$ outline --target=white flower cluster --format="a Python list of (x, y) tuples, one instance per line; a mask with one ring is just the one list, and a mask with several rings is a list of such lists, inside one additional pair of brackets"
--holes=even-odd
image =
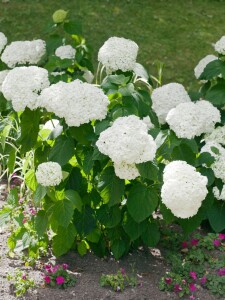
[(220, 193), (219, 189), (215, 186), (214, 188), (213, 186), (213, 193), (216, 199), (219, 200), (225, 201), (225, 185), (223, 185), (223, 187)]
[(178, 104), (187, 102), (191, 102), (191, 100), (188, 94), (184, 88), (183, 85), (176, 83), (171, 83), (164, 85), (161, 87), (157, 88), (153, 91), (151, 96), (152, 100), (152, 108), (155, 112), (158, 117), (160, 123), (163, 124), (166, 122), (166, 117), (168, 113), (171, 109), (176, 107)]
[(54, 84), (42, 91), (41, 95), (39, 96), (39, 100), (40, 106), (46, 108), (47, 111), (55, 113), (59, 118), (65, 118), (66, 123), (70, 126), (79, 126), (82, 124), (87, 123), (93, 120), (101, 120), (105, 118), (107, 114), (107, 107), (109, 103), (108, 97), (104, 94), (102, 90), (95, 86), (88, 83), (84, 83), (77, 79), (69, 83), (61, 82)]
[(100, 152), (104, 154), (109, 156), (115, 165), (115, 171), (118, 176), (122, 179), (132, 179), (136, 178), (139, 174), (137, 168), (136, 170), (135, 164), (150, 161), (154, 159), (156, 151), (156, 144), (152, 137), (148, 133), (148, 129), (146, 124), (136, 116), (131, 115), (126, 117), (121, 117), (115, 120), (112, 126), (101, 132), (100, 136), (96, 144)]
[(225, 156), (221, 155), (222, 156), (217, 157), (216, 161), (211, 165), (211, 167), (213, 171), (216, 178), (220, 178), (225, 184)]
[(46, 52), (46, 45), (44, 41), (40, 39), (32, 41), (16, 41), (7, 46), (2, 54), (1, 59), (4, 63), (8, 65), (8, 67), (13, 68), (18, 64), (21, 65), (30, 64), (30, 65), (34, 64), (38, 64), (38, 63), (45, 54)]
[(162, 201), (172, 212), (176, 217), (183, 218), (188, 218), (196, 215), (200, 207), (208, 192), (206, 185), (207, 185), (207, 177), (203, 176), (192, 166), (188, 164), (184, 161), (174, 161), (165, 166), (163, 180), (164, 181), (161, 192)]
[(206, 66), (211, 62), (218, 59), (219, 58), (214, 55), (209, 55), (205, 56), (203, 59), (202, 58), (194, 69), (194, 73), (196, 78), (199, 79), (200, 76), (203, 72)]
[(214, 46), (215, 51), (221, 54), (225, 55), (225, 36), (222, 36), (220, 40), (218, 40)]
[(10, 70), (3, 70), (5, 71), (0, 71), (0, 92), (2, 92), (2, 86), (3, 82), (5, 79), (9, 71)]
[(225, 146), (225, 126), (219, 126), (215, 128), (210, 134), (206, 134), (205, 137), (205, 141), (207, 142), (211, 141), (219, 143)]
[(63, 45), (65, 46), (61, 46), (56, 49), (55, 54), (58, 57), (62, 59), (73, 59), (75, 58), (76, 50), (70, 45)]
[(48, 72), (44, 69), (39, 67), (33, 66), (28, 67), (17, 67), (12, 70), (10, 70), (4, 81), (2, 85), (2, 92), (4, 96), (7, 100), (12, 101), (12, 105), (15, 111), (23, 111), (27, 107), (32, 110), (38, 108), (38, 95), (42, 90), (50, 85), (48, 77)]
[(191, 102), (183, 103), (179, 104), (177, 107), (170, 110), (166, 118), (166, 120), (170, 127), (175, 133), (179, 138), (184, 138), (191, 139), (195, 137), (195, 136), (199, 136), (203, 133), (209, 133), (214, 129), (215, 123), (220, 122), (220, 111), (209, 102), (205, 100), (200, 100), (195, 103)]
[[(219, 143), (212, 141), (208, 141), (210, 142), (206, 142), (206, 143), (201, 149), (201, 153), (206, 152), (210, 153), (214, 158), (218, 158), (220, 155), (224, 155), (225, 157), (225, 150)], [(216, 148), (217, 150), (218, 151), (213, 151), (213, 148)], [(218, 154), (215, 152), (219, 152)]]
[(5, 47), (7, 43), (7, 39), (5, 35), (3, 34), (5, 33), (0, 32), (0, 54), (4, 48)]
[(126, 71), (130, 71), (134, 70), (138, 51), (138, 46), (135, 42), (128, 39), (116, 37), (111, 37), (106, 41), (100, 49), (98, 53), (98, 61), (102, 63), (105, 66), (108, 73), (119, 70)]
[(43, 186), (55, 186), (59, 184), (62, 180), (63, 176), (62, 175), (62, 171), (61, 167), (58, 163), (54, 162), (48, 162), (44, 163), (41, 163), (38, 167), (35, 174), (36, 176), (37, 182)]

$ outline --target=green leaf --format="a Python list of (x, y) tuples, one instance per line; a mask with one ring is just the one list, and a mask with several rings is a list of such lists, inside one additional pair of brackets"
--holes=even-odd
[(163, 221), (164, 219), (166, 223), (169, 224), (173, 222), (176, 218), (168, 208), (162, 203), (160, 205), (160, 211), (163, 217)]
[(89, 247), (86, 241), (82, 240), (78, 245), (78, 253), (82, 256), (84, 256), (87, 252)]
[(152, 214), (157, 207), (158, 203), (158, 197), (157, 193), (155, 189), (151, 187), (146, 187), (140, 184), (136, 184), (136, 185), (132, 187), (128, 196), (127, 205), (128, 210), (130, 214), (137, 223), (141, 222)]
[(98, 189), (100, 192), (101, 197), (103, 198), (105, 203), (108, 203), (109, 206), (112, 206), (116, 204), (121, 202), (122, 197), (124, 193), (125, 187), (125, 182), (116, 176), (113, 167), (109, 167), (105, 169), (104, 169), (100, 176), (98, 185)]
[(33, 111), (27, 108), (26, 108), (24, 112), (21, 115), (21, 122), (20, 126), (21, 128), (21, 134), (17, 141), (21, 146), (20, 153), (24, 153), (32, 149), (35, 145), (36, 144), (39, 130), (40, 112), (39, 110), (35, 110)]
[(36, 232), (38, 235), (40, 237), (44, 235), (44, 233), (46, 233), (48, 226), (48, 219), (45, 211), (44, 210), (40, 210), (35, 217), (34, 224)]
[(25, 232), (22, 237), (22, 249), (25, 249), (29, 247), (31, 242), (31, 237), (29, 232)]
[(38, 185), (35, 174), (35, 171), (31, 169), (31, 170), (28, 171), (25, 175), (25, 182), (28, 187), (33, 191), (35, 191)]
[[(215, 232), (220, 232), (225, 229), (225, 206), (223, 202), (221, 201), (217, 201), (209, 208), (207, 213), (209, 221), (211, 226)], [(223, 203), (220, 203), (221, 202)]]
[(96, 122), (95, 127), (95, 133), (96, 135), (100, 135), (101, 132), (107, 129), (110, 125), (110, 121), (108, 120), (102, 120), (104, 121)]
[(193, 152), (190, 147), (185, 144), (181, 144), (173, 149), (171, 156), (173, 160), (182, 160), (187, 162), (187, 163), (192, 165), (195, 166), (196, 160), (196, 156)]
[(39, 183), (34, 193), (34, 202), (37, 207), (39, 205), (41, 200), (44, 198), (47, 192), (47, 187), (41, 185)]
[(78, 211), (82, 212), (82, 208), (83, 204), (80, 196), (77, 191), (71, 190), (66, 190), (65, 193), (65, 198), (69, 200), (73, 203), (74, 208), (78, 209)]
[(117, 240), (113, 241), (113, 242), (111, 246), (111, 250), (114, 256), (117, 260), (124, 254), (126, 250), (126, 246), (124, 241), (120, 239), (121, 240)]
[(9, 208), (5, 208), (7, 207), (3, 208), (0, 212), (0, 228), (6, 225), (10, 219), (11, 209)]
[(118, 206), (114, 206), (110, 208), (109, 209), (108, 205), (102, 205), (96, 212), (99, 222), (107, 228), (112, 228), (116, 226), (120, 223), (121, 217), (121, 211), (119, 207)]
[(211, 102), (213, 105), (221, 107), (225, 105), (225, 83), (218, 83), (208, 90), (206, 94), (205, 99)]
[(74, 216), (73, 221), (76, 227), (79, 234), (82, 235), (87, 235), (91, 232), (96, 228), (96, 224), (95, 213), (93, 209), (89, 206), (84, 206), (81, 213), (77, 210), (74, 211)]
[(219, 60), (215, 60), (207, 64), (207, 65), (204, 69), (204, 70), (201, 75), (199, 79), (200, 80), (210, 80), (219, 75), (223, 73), (224, 75), (225, 73), (225, 62), (222, 62), (224, 61), (217, 59)]
[(128, 215), (125, 224), (123, 226), (124, 229), (126, 233), (127, 233), (131, 240), (132, 241), (136, 240), (142, 234), (145, 229), (146, 231), (147, 224), (144, 220), (144, 222), (140, 223), (135, 222), (132, 217)]
[(82, 35), (82, 25), (80, 21), (76, 19), (72, 19), (74, 20), (70, 20), (64, 23), (64, 29), (68, 34), (75, 35)]
[(87, 238), (87, 240), (93, 243), (98, 243), (101, 236), (101, 234), (100, 230), (96, 228), (97, 229), (95, 229), (90, 233), (88, 234), (86, 238)]
[(63, 227), (68, 227), (68, 226), (72, 219), (74, 210), (74, 206), (73, 202), (67, 199), (63, 199), (65, 200), (60, 200), (53, 204), (50, 209), (51, 209), (51, 212), (50, 221), (54, 223), (56, 222), (59, 225)]
[(77, 233), (75, 228), (73, 224), (69, 224), (69, 225), (66, 229), (66, 231), (64, 227), (59, 226), (57, 232), (57, 236), (56, 234), (53, 238), (52, 248), (53, 246), (53, 251), (54, 255), (59, 256), (60, 256), (68, 252), (72, 246), (74, 242), (75, 237)]
[(92, 158), (94, 160), (99, 160), (100, 161), (101, 160), (108, 159), (108, 156), (105, 155), (100, 152), (96, 146), (94, 149), (94, 150)]
[(136, 164), (136, 166), (140, 174), (143, 178), (145, 178), (155, 181), (159, 180), (158, 179), (158, 173), (159, 171), (157, 166), (153, 163), (149, 161), (144, 163)]
[(78, 127), (70, 127), (69, 130), (70, 133), (73, 138), (81, 144), (84, 145), (90, 145), (91, 143), (95, 138), (94, 130), (91, 124), (83, 124)]
[(11, 192), (8, 195), (7, 200), (7, 204), (8, 204), (14, 207), (17, 207), (18, 205), (19, 198), (18, 197), (18, 192), (17, 188), (15, 188), (9, 191)]
[(214, 173), (211, 168), (208, 168), (202, 167), (197, 170), (202, 174), (202, 175), (207, 177), (208, 181), (207, 186), (211, 186), (214, 182), (215, 181), (215, 177)]
[(9, 154), (8, 163), (7, 165), (10, 173), (13, 173), (15, 166), (16, 156), (16, 152), (17, 152), (15, 148), (12, 148), (12, 149)]
[(61, 136), (57, 138), (54, 145), (49, 154), (49, 160), (52, 161), (59, 163), (62, 166), (66, 164), (74, 154), (74, 143), (72, 139), (68, 137), (65, 136)]
[(123, 85), (127, 84), (128, 80), (129, 82), (129, 77), (124, 76), (126, 75), (120, 74), (118, 75), (110, 75), (107, 77), (107, 81), (108, 80), (112, 83), (118, 85)]
[(150, 247), (155, 247), (158, 243), (160, 239), (160, 234), (159, 229), (156, 223), (149, 223), (147, 226), (147, 228), (143, 233), (141, 236), (142, 239), (145, 244)]
[(93, 152), (91, 151), (89, 151), (85, 153), (84, 157), (83, 166), (83, 171), (86, 173), (84, 174), (89, 174), (94, 165), (94, 162), (92, 158), (93, 156)]
[(184, 219), (178, 219), (178, 222), (181, 226), (182, 227), (184, 232), (188, 234), (192, 232), (197, 228), (199, 227), (202, 221), (206, 218), (206, 214), (204, 210), (205, 209), (199, 209), (198, 213), (194, 216), (190, 218)]
[(210, 167), (213, 162), (214, 164), (215, 159), (211, 154), (207, 152), (202, 152), (204, 153), (201, 153), (197, 159), (197, 165), (205, 165), (209, 167)]

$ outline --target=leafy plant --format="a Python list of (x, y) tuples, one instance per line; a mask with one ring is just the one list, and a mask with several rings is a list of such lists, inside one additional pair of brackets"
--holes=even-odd
[(12, 282), (16, 296), (21, 296), (25, 294), (28, 290), (34, 288), (35, 286), (35, 284), (34, 279), (30, 278), (28, 274), (25, 272), (17, 268), (16, 270), (15, 268), (15, 274), (12, 274), (8, 273), (7, 275), (7, 279), (11, 282)]

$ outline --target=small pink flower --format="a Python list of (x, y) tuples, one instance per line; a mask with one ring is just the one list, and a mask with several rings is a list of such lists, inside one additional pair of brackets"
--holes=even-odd
[(117, 285), (116, 292), (122, 291), (120, 290), (122, 289), (118, 286)]
[(197, 276), (196, 272), (190, 272), (189, 274), (192, 279), (197, 280)]
[(182, 291), (182, 287), (178, 284), (174, 284), (174, 292), (178, 292)]
[(200, 280), (201, 284), (204, 285), (205, 284), (207, 280), (206, 276), (203, 276)]
[(49, 263), (48, 265), (45, 265), (45, 269), (48, 273), (52, 273), (52, 267)]
[(218, 270), (218, 275), (220, 276), (224, 276), (225, 274), (225, 268), (222, 268)]
[(186, 284), (187, 283), (185, 279), (183, 279), (182, 282), (184, 284)]
[(52, 270), (53, 274), (54, 273), (58, 270), (58, 268), (61, 266), (57, 264), (57, 265), (54, 266)]
[(24, 198), (20, 198), (19, 200), (19, 204), (22, 204), (24, 200)]
[(121, 268), (121, 270), (120, 270), (122, 275), (125, 275), (126, 273), (125, 268)]
[(220, 238), (218, 239), (224, 240), (225, 238), (225, 234), (220, 233), (218, 237)]
[(213, 241), (213, 243), (215, 247), (219, 247), (221, 243), (220, 240), (216, 239)]
[(188, 243), (189, 242), (185, 241), (183, 243), (182, 241), (181, 247), (184, 248), (188, 248)]
[(172, 278), (165, 278), (166, 285), (167, 284), (171, 284), (172, 282)]
[(66, 270), (68, 269), (68, 264), (64, 263), (65, 264), (62, 264), (63, 269)]
[(28, 221), (27, 220), (25, 217), (22, 221), (23, 225), (24, 224)]
[(25, 280), (26, 280), (26, 274), (24, 272), (22, 275), (22, 279)]
[(195, 296), (193, 295), (191, 295), (190, 298), (190, 300), (195, 300)]
[(190, 283), (189, 286), (189, 290), (192, 292), (196, 291), (197, 289), (194, 283)]
[(199, 239), (192, 239), (191, 242), (191, 246), (197, 246), (199, 242)]
[(49, 284), (51, 282), (51, 278), (49, 276), (45, 276), (44, 279), (45, 283)]
[(56, 277), (56, 283), (59, 285), (64, 283), (65, 281), (64, 277), (60, 276)]

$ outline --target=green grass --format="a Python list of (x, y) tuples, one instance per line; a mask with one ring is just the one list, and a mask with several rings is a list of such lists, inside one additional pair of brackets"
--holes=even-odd
[(82, 18), (83, 24), (83, 34), (93, 49), (93, 58), (96, 62), (97, 53), (100, 46), (111, 36), (120, 36), (134, 40), (140, 46), (138, 61), (146, 66), (150, 72), (156, 74), (156, 68), (153, 64), (157, 59), (165, 63), (164, 76), (163, 83), (174, 81), (179, 82), (190, 88), (196, 84), (193, 74), (193, 69), (200, 59), (206, 55), (214, 53), (212, 45), (223, 35), (225, 35), (225, 20), (224, 16), (225, 8), (225, 1), (207, 0), (110, 0), (37, 0), (11, 0), (7, 3), (0, 2), (0, 31), (4, 32), (11, 41), (23, 39), (44, 38), (43, 32), (54, 11), (61, 8), (70, 11), (70, 16)]

